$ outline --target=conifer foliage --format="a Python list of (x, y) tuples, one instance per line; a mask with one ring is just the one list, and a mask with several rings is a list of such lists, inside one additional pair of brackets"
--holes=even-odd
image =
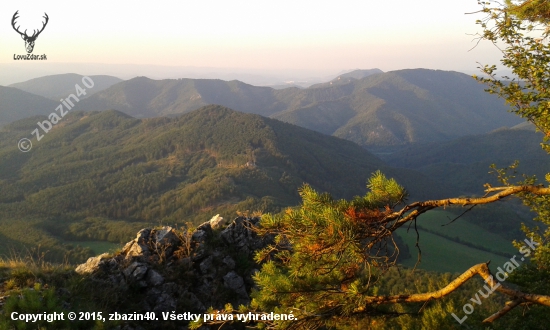
[(477, 198), (455, 198), (415, 202), (399, 207), (408, 194), (394, 179), (388, 179), (379, 171), (372, 175), (367, 184), (367, 195), (349, 200), (336, 200), (326, 193), (319, 193), (306, 184), (299, 191), (303, 203), (298, 207), (277, 215), (263, 215), (259, 234), (274, 236), (273, 244), (257, 252), (256, 262), (263, 263), (261, 271), (257, 272), (254, 279), (259, 288), (252, 296), (250, 310), (294, 315), (294, 321), (271, 321), (264, 324), (270, 329), (301, 329), (342, 328), (370, 316), (391, 315), (403, 315), (395, 307), (399, 304), (410, 304), (425, 303), (442, 298), (452, 293), (476, 275), (481, 276), (491, 288), (511, 298), (516, 304), (511, 307), (507, 306), (484, 321), (490, 323), (522, 303), (550, 306), (550, 295), (527, 294), (492, 280), (493, 276), (486, 263), (474, 265), (445, 286), (435, 291), (419, 293), (403, 293), (391, 295), (381, 291), (382, 286), (377, 285), (391, 266), (395, 265), (399, 250), (392, 237), (393, 232), (403, 225), (416, 223), (418, 216), (435, 208), (456, 205), (468, 206), (492, 203), (508, 196), (530, 194), (536, 196), (550, 196), (550, 189), (543, 186), (528, 185), (497, 187), (487, 187), (485, 196)]
[[(283, 313), (292, 311), (299, 320), (282, 325), (282, 328), (294, 328), (299, 329), (316, 328), (322, 325), (342, 325), (353, 315), (369, 313), (378, 313), (374, 309), (362, 310), (356, 308), (365, 304), (362, 300), (366, 293), (371, 294), (379, 274), (395, 263), (399, 251), (391, 238), (392, 226), (396, 223), (384, 223), (383, 221), (397, 204), (403, 202), (407, 194), (404, 188), (393, 179), (388, 179), (379, 171), (372, 175), (367, 184), (369, 191), (365, 196), (357, 197), (350, 201), (333, 199), (329, 194), (317, 192), (308, 185), (301, 187), (300, 192), (303, 201), (301, 207), (294, 209), (288, 209), (283, 215), (263, 215), (261, 231), (265, 233), (276, 233), (275, 243), (256, 254), (257, 262), (267, 261), (256, 276), (257, 284), (263, 289), (255, 295), (253, 306), (261, 310), (273, 310)], [(290, 310), (283, 310), (280, 306), (292, 306)]]

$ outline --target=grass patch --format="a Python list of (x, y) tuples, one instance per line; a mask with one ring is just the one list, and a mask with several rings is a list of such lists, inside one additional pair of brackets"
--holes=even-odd
[(80, 246), (92, 250), (95, 255), (99, 255), (106, 252), (113, 252), (121, 247), (121, 244), (104, 241), (64, 241), (65, 244), (70, 244), (76, 246)]
[[(417, 267), (426, 270), (441, 272), (461, 272), (478, 263), (491, 260), (490, 268), (493, 270), (505, 263), (511, 257), (518, 254), (517, 250), (513, 247), (511, 241), (472, 223), (475, 219), (475, 210), (467, 214), (452, 223), (447, 224), (457, 216), (455, 213), (443, 210), (434, 210), (421, 215), (418, 219), (417, 226), (420, 236), (420, 246), (422, 253), (422, 261)], [(416, 232), (411, 228), (407, 234), (406, 228), (401, 228), (395, 232), (405, 243), (409, 248), (412, 257), (401, 262), (404, 266), (413, 267), (417, 260)]]
[(458, 238), (462, 241), (470, 243), (474, 245), (481, 246), (489, 250), (507, 254), (511, 256), (518, 252), (512, 245), (511, 241), (506, 239), (499, 235), (482, 228), (470, 222), (475, 218), (475, 213), (466, 214), (463, 219), (458, 219), (452, 223), (448, 224), (452, 219), (456, 218), (456, 214), (443, 210), (434, 210), (421, 215), (418, 219), (418, 227), (433, 233), (452, 238)]
[(24, 313), (65, 312), (72, 311), (77, 313), (89, 311), (102, 312), (104, 316), (113, 311), (126, 313), (138, 310), (142, 301), (137, 298), (140, 292), (126, 291), (114, 284), (104, 283), (98, 286), (98, 282), (89, 276), (83, 276), (76, 273), (73, 266), (69, 264), (51, 263), (30, 255), (23, 257), (0, 258), (0, 296), (7, 297), (0, 313), (0, 329), (106, 329), (111, 329), (120, 325), (120, 321), (92, 321), (56, 322), (28, 323), (11, 320), (10, 316), (12, 312)]
[[(510, 259), (492, 253), (469, 247), (423, 230), (419, 228), (420, 240), (419, 244), (422, 252), (422, 262), (417, 266), (419, 268), (431, 271), (458, 273), (462, 273), (473, 265), (491, 260), (491, 269), (494, 270), (497, 266), (501, 266)], [(416, 240), (416, 232), (410, 229), (408, 234), (406, 228), (400, 228), (396, 232), (409, 247), (412, 257), (403, 261), (402, 264), (408, 267), (414, 267), (417, 259), (417, 255), (415, 246)], [(514, 256), (511, 253), (510, 257)]]

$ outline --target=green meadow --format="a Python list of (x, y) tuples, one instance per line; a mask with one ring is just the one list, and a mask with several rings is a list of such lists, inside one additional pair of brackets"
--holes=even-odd
[[(518, 251), (512, 246), (511, 242), (472, 223), (475, 219), (475, 213), (462, 217), (450, 223), (457, 215), (446, 210), (436, 210), (424, 214), (418, 218), (417, 225), (419, 236), (419, 243), (421, 251), (421, 261), (416, 267), (426, 270), (444, 272), (461, 272), (478, 263), (491, 261), (490, 268), (494, 270), (506, 262), (514, 255), (518, 255)], [(415, 246), (417, 237), (413, 224), (410, 228), (404, 227), (396, 231), (397, 235), (402, 238), (409, 248), (412, 257), (401, 263), (408, 267), (414, 267), (417, 262), (418, 250)]]

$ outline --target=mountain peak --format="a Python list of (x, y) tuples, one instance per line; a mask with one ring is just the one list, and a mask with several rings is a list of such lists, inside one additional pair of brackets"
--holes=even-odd
[(373, 68), (375, 69), (357, 69), (340, 75), (333, 80), (340, 80), (348, 78), (359, 79), (361, 79), (374, 74), (384, 73), (383, 71), (377, 68)]

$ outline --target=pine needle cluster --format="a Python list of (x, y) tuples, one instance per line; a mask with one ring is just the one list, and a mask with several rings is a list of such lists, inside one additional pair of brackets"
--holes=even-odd
[(304, 185), (299, 192), (303, 202), (300, 207), (286, 210), (282, 215), (263, 215), (261, 233), (266, 234), (275, 234), (275, 243), (256, 253), (256, 262), (264, 262), (261, 271), (256, 274), (255, 280), (260, 288), (253, 296), (252, 307), (261, 310), (273, 310), (280, 313), (287, 313), (292, 311), (299, 320), (298, 322), (279, 322), (282, 328), (307, 329), (346, 323), (355, 316), (367, 314), (378, 314), (383, 312), (370, 307), (363, 299), (375, 290), (374, 285), (381, 274), (395, 263), (399, 251), (391, 237), (391, 223), (384, 223), (385, 217), (392, 212), (394, 207), (405, 200), (407, 193), (394, 179), (388, 179), (379, 171), (372, 175), (367, 184), (368, 192), (365, 196), (358, 196), (351, 200), (336, 200), (326, 193), (319, 193), (308, 185)]

